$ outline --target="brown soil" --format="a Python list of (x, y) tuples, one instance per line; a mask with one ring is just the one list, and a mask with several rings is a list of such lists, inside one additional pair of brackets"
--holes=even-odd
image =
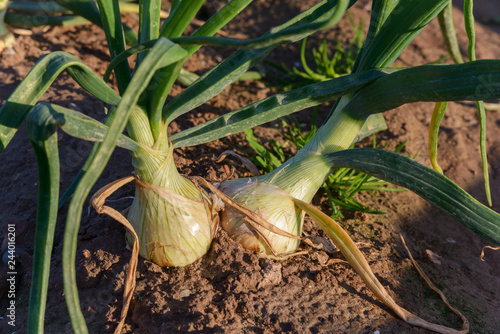
[[(126, 333), (168, 333), (185, 332), (218, 333), (322, 332), (333, 333), (422, 333), (426, 331), (409, 326), (374, 298), (350, 266), (342, 264), (321, 265), (326, 259), (340, 257), (336, 252), (332, 254), (302, 246), (309, 253), (281, 261), (264, 259), (232, 242), (224, 232), (219, 232), (207, 256), (184, 268), (163, 268), (140, 258), (137, 273), (137, 286), (126, 323)], [(348, 218), (340, 222), (358, 244), (381, 282), (400, 305), (427, 320), (458, 328), (461, 322), (419, 278), (398, 238), (402, 232), (418, 262), (453, 304), (469, 318), (472, 333), (498, 333), (500, 324), (500, 252), (487, 251), (485, 263), (478, 258), (482, 247), (488, 243), (410, 192), (359, 196), (370, 207), (385, 211), (387, 215), (359, 215), (347, 213)], [(116, 222), (85, 207), (78, 239), (77, 276), (82, 310), (91, 333), (111, 333), (115, 327), (120, 315), (125, 271), (131, 253), (126, 247), (124, 229)], [(2, 156), (0, 167), (0, 183), (3, 189), (0, 205), (2, 227), (15, 222), (17, 232), (18, 262), (16, 290), (16, 328), (8, 326), (5, 269), (0, 273), (0, 333), (25, 333), (32, 260), (38, 179), (35, 158), (23, 125)], [(42, 54), (60, 50), (74, 54), (96, 72), (102, 74), (108, 61), (104, 34), (95, 26), (35, 29), (31, 36), (18, 36), (14, 52), (4, 53), (0, 59), (0, 106)], [(485, 202), (478, 146), (479, 127), (476, 112), (471, 103), (451, 103), (439, 137), (440, 163), (447, 175), (481, 201)], [(389, 144), (389, 149), (408, 139), (404, 153), (421, 152), (417, 160), (428, 165), (426, 137), (433, 105), (428, 103), (416, 103), (386, 113), (389, 129), (377, 136), (380, 145)], [(217, 164), (211, 160), (224, 150), (231, 149), (251, 155), (242, 135), (234, 135), (207, 145), (176, 151), (178, 168), (185, 174), (203, 176), (214, 182), (226, 177), (224, 164), (238, 168), (244, 177), (243, 167), (229, 161)], [(303, 9), (315, 1), (274, 1), (272, 6), (267, 1), (259, 0), (225, 30), (247, 37), (254, 37)], [(178, 131), (267, 96), (273, 92), (258, 82), (241, 82), (229, 88), (208, 104), (173, 124), (171, 131)], [(56, 232), (45, 324), (46, 333), (64, 333), (72, 331), (64, 299), (61, 262), (62, 238), (67, 205), (61, 211)], [(98, 119), (103, 120), (102, 104), (82, 90), (64, 73), (41, 99), (79, 110)], [(401, 56), (397, 65), (415, 65), (434, 61), (446, 53), (436, 22), (432, 22)], [(91, 147), (88, 143), (60, 134), (62, 190), (66, 189), (83, 163)], [(500, 210), (500, 113), (488, 112), (488, 145), (494, 210)], [(477, 25), (478, 58), (500, 58), (499, 26)], [(118, 149), (92, 192), (104, 185), (132, 173), (129, 154)], [(203, 47), (188, 64), (188, 69), (200, 74), (224, 58), (230, 51)], [(338, 27), (317, 35), (308, 42), (312, 46), (324, 36), (334, 42), (340, 35), (344, 40), (353, 35), (348, 20), (343, 20)], [(273, 61), (294, 64), (298, 59), (297, 45), (278, 48), (271, 56)], [(116, 209), (125, 209), (134, 191), (130, 185), (114, 195)], [(280, 139), (275, 123), (256, 128), (258, 136)], [(366, 0), (351, 10), (356, 20), (370, 18)], [(459, 9), (454, 8), (461, 45), (467, 44)], [(315, 225), (306, 220), (305, 232), (312, 235), (325, 236)], [(319, 193), (313, 203), (327, 210), (324, 194)], [(298, 119), (309, 127), (310, 110), (298, 114)], [(491, 17), (500, 16), (497, 6), (486, 12)], [(330, 108), (326, 105), (320, 109), (323, 118)], [(439, 261), (430, 259), (433, 252)]]

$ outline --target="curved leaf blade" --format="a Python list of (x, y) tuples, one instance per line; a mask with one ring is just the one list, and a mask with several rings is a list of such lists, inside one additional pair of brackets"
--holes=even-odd
[(459, 221), (477, 234), (500, 246), (500, 214), (490, 209), (479, 202), (452, 181), (442, 174), (407, 157), (393, 152), (368, 148), (350, 149), (326, 155), (325, 159), (335, 167), (349, 167), (392, 183), (409, 189)]
[(191, 146), (207, 142), (274, 120), (278, 118), (306, 108), (312, 107), (337, 98), (350, 92), (356, 91), (365, 85), (388, 74), (383, 70), (372, 70), (363, 72), (301, 87), (287, 92), (279, 93), (233, 112), (228, 113), (200, 125), (183, 131), (171, 136), (171, 140), (175, 147)]
[(119, 136), (124, 130), (130, 115), (140, 96), (147, 87), (157, 68), (168, 65), (167, 59), (173, 63), (186, 56), (186, 51), (177, 45), (161, 37), (151, 50), (132, 78), (120, 102), (111, 115), (114, 120), (110, 123), (108, 133), (104, 140), (99, 146), (95, 155), (89, 163), (87, 172), (83, 176), (76, 189), (68, 210), (63, 245), (63, 269), (65, 273), (63, 279), (65, 291), (65, 297), (73, 328), (76, 333), (87, 333), (87, 327), (81, 310), (76, 282), (75, 262), (78, 230), (80, 225), (83, 204), (88, 194), (107, 164), (115, 147)]
[(43, 333), (50, 266), (58, 208), (59, 186), (60, 175), (59, 166), (59, 159), (56, 128), (57, 122), (47, 111), (46, 106), (40, 104), (28, 115), (28, 130), (37, 160), (39, 178), (37, 214), (32, 272), (33, 272), (30, 293), (28, 320), (28, 333)]
[(429, 153), (429, 157), (431, 164), (435, 170), (442, 174), (443, 172), (437, 161), (438, 137), (439, 130), (441, 122), (445, 114), (447, 108), (448, 102), (437, 102), (434, 109), (429, 127), (428, 146)]
[[(263, 60), (277, 45), (273, 45), (263, 49), (251, 50), (239, 50), (225, 60), (213, 69), (208, 72), (168, 103), (162, 112), (162, 117), (168, 124), (177, 117), (197, 107), (222, 91), (233, 82), (237, 80), (245, 72)], [(313, 25), (322, 22), (335, 15), (339, 10), (339, 1), (335, 0), (324, 0), (280, 26), (267, 33), (263, 37), (288, 29)], [(309, 36), (312, 32), (305, 32), (301, 34), (296, 31), (291, 31), (298, 34), (289, 41), (294, 42)], [(357, 0), (351, 0), (348, 6), (352, 6)], [(211, 38), (215, 40), (218, 38)]]
[(61, 52), (54, 52), (40, 59), (7, 100), (0, 110), (0, 153), (5, 149), (29, 111), (62, 71), (66, 70), (69, 75), (85, 90), (102, 101), (111, 104), (115, 105), (119, 103), (121, 99), (119, 95), (110, 87), (96, 74), (82, 62), (75, 57), (67, 53)]
[[(111, 58), (112, 59), (125, 50), (125, 42), (118, 1), (108, 0), (97, 0), (103, 29), (105, 33)], [(130, 68), (128, 62), (122, 62), (115, 70), (117, 83), (120, 93), (123, 93), (129, 82), (131, 77)]]
[[(149, 93), (149, 100), (148, 104), (150, 117), (150, 122), (154, 137), (158, 140), (162, 126), (162, 110), (166, 100), (174, 83), (178, 78), (184, 64), (187, 58), (199, 49), (202, 45), (191, 45), (184, 48), (188, 53), (188, 57), (177, 63), (173, 65), (158, 71), (153, 80), (157, 83), (157, 87), (153, 91)], [(193, 36), (212, 36), (232, 19), (253, 0), (232, 0), (227, 4), (213, 16), (194, 33)], [(181, 3), (172, 12), (183, 14), (183, 7), (194, 7), (194, 1)], [(177, 37), (168, 35), (167, 37)], [(141, 59), (141, 53), (138, 58)]]
[[(95, 142), (102, 142), (106, 136), (109, 129), (107, 126), (92, 118), (79, 112), (53, 104), (41, 103), (37, 105), (44, 105), (52, 115), (52, 117), (58, 121), (58, 126), (66, 133), (74, 137), (88, 141)], [(141, 147), (139, 144), (130, 138), (122, 134), (120, 134), (117, 140), (117, 146), (132, 151), (138, 151)]]
[(30, 28), (49, 25), (50, 26), (66, 26), (79, 25), (90, 24), (91, 22), (84, 18), (80, 16), (68, 15), (59, 16), (39, 15), (27, 15), (10, 12), (7, 12), (4, 19), (5, 23), (19, 27), (26, 28)]
[[(102, 28), (103, 26), (100, 14), (94, 1), (82, 0), (73, 0), (69, 1), (65, 0), (53, 0), (61, 6), (68, 9), (74, 13), (90, 21), (98, 26)], [(128, 45), (135, 45), (137, 42), (137, 36), (134, 30), (124, 24), (125, 35), (126, 41)]]
[(363, 117), (393, 109), (407, 103), (420, 102), (439, 102), (468, 100), (473, 101), (493, 99), (500, 97), (500, 60), (479, 60), (474, 62), (452, 65), (424, 65), (401, 70), (383, 77), (367, 86), (357, 93), (344, 109), (355, 117)]
[[(440, 13), (447, 4), (449, 0), (422, 0), (416, 1), (400, 0), (385, 20), (381, 28), (360, 55), (356, 62), (355, 69), (360, 71), (372, 68), (386, 67), (393, 63), (408, 45), (432, 19)], [(382, 16), (388, 14), (381, 12)]]

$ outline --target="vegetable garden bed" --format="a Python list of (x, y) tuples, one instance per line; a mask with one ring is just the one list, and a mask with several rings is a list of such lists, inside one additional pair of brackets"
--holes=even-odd
[[(207, 255), (187, 267), (164, 269), (140, 257), (136, 276), (137, 284), (125, 327), (129, 333), (214, 332), (286, 332), (405, 333), (426, 333), (399, 320), (394, 313), (377, 300), (349, 265), (327, 261), (343, 257), (338, 252), (315, 249), (303, 243), (300, 248), (308, 252), (282, 261), (265, 259), (240, 247), (223, 232), (218, 232)], [(413, 254), (433, 281), (442, 289), (452, 304), (462, 311), (469, 320), (472, 333), (494, 333), (500, 326), (500, 256), (498, 252), (486, 251), (486, 263), (479, 260), (482, 247), (488, 243), (446, 215), (410, 192), (360, 196), (367, 205), (388, 213), (384, 215), (350, 214), (341, 222), (366, 256), (374, 272), (400, 305), (427, 320), (456, 328), (460, 328), (460, 319), (449, 311), (420, 278), (413, 267), (398, 237), (399, 232), (404, 235)], [(91, 333), (112, 332), (120, 319), (125, 272), (130, 256), (126, 246), (124, 229), (117, 222), (90, 209), (84, 210), (77, 248), (77, 280), (83, 314)], [(16, 289), (16, 332), (26, 332), (26, 325), (36, 211), (37, 172), (35, 158), (24, 127), (20, 130), (3, 154), (0, 166), (1, 201), (0, 206), (2, 228), (16, 223), (16, 246), (19, 250)], [(74, 54), (98, 74), (103, 74), (109, 61), (104, 33), (96, 26), (36, 29), (31, 36), (18, 36), (14, 51), (0, 56), (0, 106), (38, 59), (47, 52), (61, 50)], [(451, 103), (439, 136), (439, 161), (446, 175), (485, 204), (480, 161), (477, 113), (472, 103)], [(237, 161), (227, 160), (217, 163), (212, 160), (225, 150), (232, 149), (243, 155), (252, 155), (242, 133), (207, 144), (174, 151), (179, 172), (189, 176), (200, 175), (213, 182), (249, 175)], [(421, 152), (417, 160), (428, 165), (427, 134), (433, 107), (432, 103), (415, 103), (385, 114), (389, 129), (377, 135), (379, 146), (389, 144), (389, 150), (408, 139), (404, 153)], [(174, 133), (261, 99), (275, 92), (258, 82), (244, 81), (235, 84), (194, 112), (172, 122), (169, 132)], [(268, 1), (255, 1), (251, 11), (245, 11), (224, 31), (244, 34), (244, 38), (256, 37), (281, 22), (307, 8), (316, 1), (277, 1), (272, 10)], [(45, 327), (47, 333), (71, 332), (71, 325), (64, 300), (61, 259), (64, 219), (59, 219), (55, 237)], [(102, 104), (80, 89), (66, 74), (43, 97), (43, 101), (56, 102), (102, 120)], [(399, 58), (395, 66), (425, 64), (447, 53), (436, 22), (432, 22)], [(69, 185), (91, 149), (91, 144), (60, 133), (61, 190)], [(488, 140), (493, 210), (500, 212), (500, 112), (488, 112)], [(477, 59), (500, 58), (500, 38), (498, 25), (485, 26), (477, 22)], [(118, 149), (92, 192), (109, 183), (132, 172), (129, 153)], [(205, 47), (185, 64), (188, 70), (201, 74), (226, 57), (232, 51), (211, 47)], [(8, 323), (6, 274), (2, 270), (0, 280), (0, 333), (15, 331)], [(352, 36), (352, 28), (346, 17), (337, 27), (310, 37), (309, 44), (319, 43), (322, 37), (330, 39)], [(299, 59), (299, 44), (277, 48), (269, 57), (274, 61), (293, 66)], [(113, 195), (113, 207), (123, 210), (130, 205), (134, 187), (128, 186)], [(282, 141), (275, 122), (256, 128), (255, 135)], [(307, 219), (304, 228), (305, 234), (321, 237), (313, 240), (316, 245), (327, 239), (326, 234)], [(369, 21), (367, 2), (361, 1), (350, 10), (354, 18)], [(459, 10), (454, 8), (460, 45), (467, 43)], [(326, 195), (318, 192), (312, 203), (327, 211)], [(318, 126), (331, 108), (331, 104), (320, 106)], [(302, 112), (295, 117), (309, 128), (310, 113)], [(133, 26), (137, 24), (131, 14), (126, 21)], [(360, 145), (370, 147), (371, 141), (365, 140)], [(61, 217), (65, 216), (67, 206), (62, 208)]]

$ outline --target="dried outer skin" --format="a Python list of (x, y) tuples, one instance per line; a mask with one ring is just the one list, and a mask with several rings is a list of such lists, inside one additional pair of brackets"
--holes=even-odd
[[(250, 179), (239, 179), (224, 183), (218, 188), (234, 200), (248, 209), (256, 213), (271, 224), (288, 233), (299, 236), (301, 235), (304, 215), (301, 209), (296, 206), (290, 198), (290, 195), (275, 185), (265, 182), (259, 182), (254, 178)], [(244, 221), (244, 215), (235, 209), (226, 206), (226, 209), (221, 212), (221, 226), (229, 235), (234, 240), (240, 243), (244, 248), (252, 250), (268, 257), (275, 257), (265, 242), (248, 223)], [(270, 242), (271, 246), (276, 253), (280, 255), (289, 254), (295, 252), (301, 240), (294, 239), (284, 236), (278, 235), (261, 227), (256, 227)]]

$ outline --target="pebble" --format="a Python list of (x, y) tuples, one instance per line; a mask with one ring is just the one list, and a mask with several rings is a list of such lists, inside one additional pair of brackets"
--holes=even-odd
[(68, 104), (68, 108), (73, 110), (75, 111), (82, 112), (82, 111), (75, 103), (71, 102)]
[(432, 263), (439, 265), (441, 265), (441, 261), (440, 261), (442, 257), (437, 254), (431, 250), (426, 248), (425, 255)]
[(180, 295), (181, 298), (189, 297), (190, 295), (190, 291), (186, 289), (187, 290), (182, 290), (179, 295)]
[(276, 262), (270, 261), (264, 261), (261, 265), (262, 269), (261, 272), (262, 276), (262, 280), (258, 283), (257, 288), (258, 289), (268, 286), (278, 285), (282, 280), (282, 267), (281, 263)]

